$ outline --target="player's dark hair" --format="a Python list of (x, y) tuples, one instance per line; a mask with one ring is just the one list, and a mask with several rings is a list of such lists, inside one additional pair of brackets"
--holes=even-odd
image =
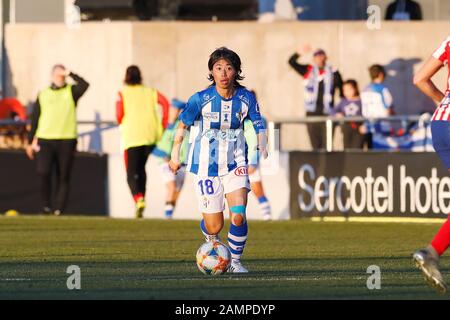
[(353, 79), (350, 79), (346, 80), (343, 84), (343, 85), (347, 85), (347, 84), (352, 86), (354, 88), (356, 96), (360, 96), (360, 93), (357, 81)]
[(138, 66), (134, 65), (130, 65), (126, 70), (126, 73), (124, 82), (129, 85), (133, 85), (142, 84), (142, 79), (141, 72)]
[[(234, 81), (234, 85), (237, 87), (243, 87), (238, 81), (243, 80), (244, 76), (242, 75), (241, 64), (241, 60), (239, 56), (233, 51), (225, 47), (220, 47), (213, 52), (209, 57), (208, 66), (209, 71), (212, 71), (214, 64), (221, 59), (228, 61), (233, 67), (236, 71), (236, 75)], [(211, 87), (215, 85), (215, 82), (211, 72), (208, 77), (208, 80), (212, 81)]]
[(385, 71), (384, 67), (378, 64), (374, 64), (376, 65), (372, 65), (369, 69), (369, 73), (372, 81), (373, 80), (375, 79), (381, 74), (386, 75), (386, 71)]

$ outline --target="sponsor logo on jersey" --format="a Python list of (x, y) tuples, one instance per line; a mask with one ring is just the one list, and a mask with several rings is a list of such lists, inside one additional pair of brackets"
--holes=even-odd
[(202, 114), (203, 118), (211, 122), (219, 122), (219, 112), (203, 112)]
[(239, 135), (242, 130), (228, 129), (223, 130), (211, 129), (206, 129), (202, 135), (204, 137), (211, 139), (231, 141), (236, 141)]
[(234, 170), (235, 175), (238, 176), (248, 176), (248, 170), (246, 166), (242, 166), (237, 168)]

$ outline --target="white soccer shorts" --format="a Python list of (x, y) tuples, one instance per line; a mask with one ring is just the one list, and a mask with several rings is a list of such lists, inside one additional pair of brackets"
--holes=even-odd
[(196, 193), (198, 200), (198, 207), (201, 213), (210, 214), (222, 212), (225, 210), (225, 195), (241, 188), (245, 188), (250, 192), (250, 185), (247, 168), (243, 167), (238, 167), (224, 176), (216, 177), (203, 177), (196, 175), (194, 180)]
[(163, 161), (159, 166), (162, 174), (163, 180), (165, 184), (175, 181), (177, 190), (181, 190), (182, 187), (184, 182), (186, 170), (186, 166), (181, 166), (179, 170), (178, 169), (177, 174), (174, 174), (170, 169), (168, 162)]

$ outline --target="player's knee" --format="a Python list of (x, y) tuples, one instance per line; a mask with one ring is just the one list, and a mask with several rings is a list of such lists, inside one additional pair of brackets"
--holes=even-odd
[(232, 220), (233, 225), (237, 226), (241, 226), (243, 223), (244, 225), (245, 219), (243, 215), (233, 215)]
[(223, 223), (221, 222), (206, 222), (205, 225), (207, 230), (209, 234), (216, 234), (220, 233), (221, 230), (223, 226)]
[(246, 207), (243, 205), (237, 205), (239, 206), (234, 206), (230, 207), (230, 210), (232, 214), (231, 221), (235, 226), (241, 226), (245, 221), (245, 215)]

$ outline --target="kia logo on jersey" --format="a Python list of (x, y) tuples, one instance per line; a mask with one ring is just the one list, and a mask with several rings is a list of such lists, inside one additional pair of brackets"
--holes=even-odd
[(236, 168), (234, 172), (236, 176), (246, 176), (248, 175), (248, 171), (247, 167), (243, 166)]

